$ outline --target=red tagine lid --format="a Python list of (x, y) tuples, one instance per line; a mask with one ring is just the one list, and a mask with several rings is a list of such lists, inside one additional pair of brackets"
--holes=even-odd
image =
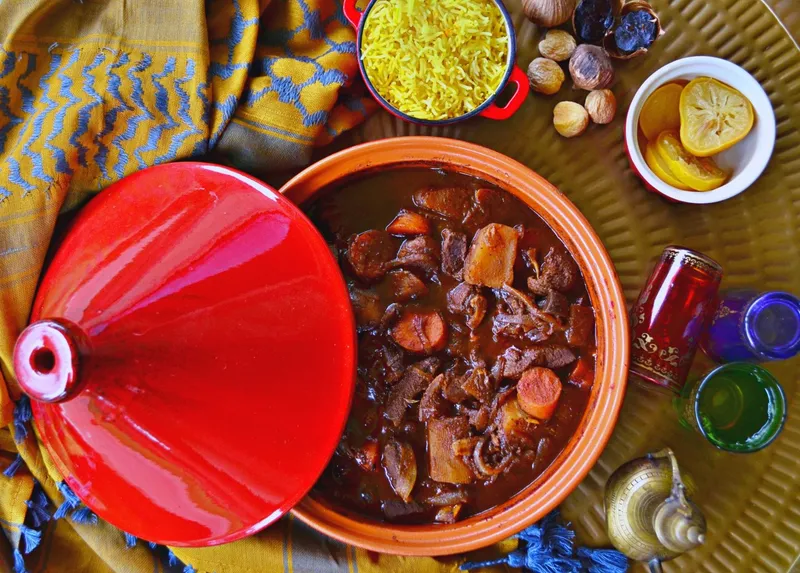
[(235, 540), (262, 529), (282, 516), (308, 492), (328, 462), (340, 438), (349, 409), (355, 374), (355, 330), (346, 286), (325, 241), (300, 210), (269, 187), (239, 172), (216, 165), (178, 163), (146, 169), (121, 181), (97, 196), (78, 216), (47, 271), (35, 301), (30, 326), (19, 336), (13, 364), (21, 387), (31, 397), (36, 429), (69, 487), (100, 517), (144, 540), (178, 546), (207, 546)]

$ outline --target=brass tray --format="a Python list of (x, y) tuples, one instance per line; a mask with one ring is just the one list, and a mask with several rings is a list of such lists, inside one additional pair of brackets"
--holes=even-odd
[[(327, 153), (365, 140), (404, 135), (431, 135), (459, 138), (488, 146), (524, 163), (559, 187), (587, 215), (614, 260), (629, 303), (638, 294), (652, 261), (668, 243), (677, 243), (708, 253), (725, 267), (724, 287), (751, 286), (762, 289), (779, 289), (800, 292), (800, 49), (766, 4), (752, 0), (651, 0), (666, 31), (647, 55), (616, 65), (617, 77), (613, 90), (619, 102), (618, 116), (610, 126), (593, 126), (583, 136), (568, 140), (558, 136), (551, 125), (553, 105), (562, 99), (582, 100), (586, 93), (572, 88), (570, 79), (556, 96), (533, 94), (514, 117), (502, 123), (481, 119), (436, 129), (406, 124), (382, 112), (323, 152)], [(784, 385), (791, 405), (786, 428), (778, 440), (759, 454), (739, 455), (718, 452), (701, 439), (678, 426), (669, 401), (643, 393), (631, 384), (615, 433), (592, 472), (562, 506), (562, 513), (575, 524), (581, 542), (591, 545), (607, 545), (601, 494), (610, 472), (630, 458), (670, 445), (701, 488), (696, 499), (708, 517), (709, 536), (705, 546), (665, 565), (666, 571), (747, 572), (788, 571), (800, 553), (800, 363), (795, 360), (768, 366)], [(623, 146), (623, 121), (628, 106), (638, 86), (654, 70), (678, 58), (702, 54), (723, 57), (744, 67), (764, 85), (776, 112), (778, 137), (771, 165), (751, 189), (728, 202), (706, 206), (674, 205), (646, 191), (630, 170)], [(518, 33), (518, 62), (524, 69), (537, 54), (540, 31), (523, 16), (519, 0), (506, 0)], [(797, 0), (770, 0), (778, 13), (797, 18)], [(800, 24), (797, 19), (786, 22), (793, 30)]]

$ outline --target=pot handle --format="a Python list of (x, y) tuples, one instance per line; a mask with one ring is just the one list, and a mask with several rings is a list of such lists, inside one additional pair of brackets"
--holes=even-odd
[(504, 120), (510, 118), (521, 107), (528, 95), (530, 90), (530, 85), (526, 74), (520, 67), (515, 65), (509, 78), (508, 83), (512, 83), (516, 85), (516, 90), (506, 105), (501, 107), (493, 103), (478, 114), (484, 117), (495, 120)]
[(356, 8), (358, 0), (344, 0), (342, 8), (345, 17), (356, 30), (358, 30), (362, 17), (363, 13)]

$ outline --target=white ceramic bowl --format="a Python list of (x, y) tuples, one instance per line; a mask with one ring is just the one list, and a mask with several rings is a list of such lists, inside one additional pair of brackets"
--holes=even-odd
[[(773, 109), (767, 95), (757, 80), (741, 67), (722, 59), (704, 56), (697, 56), (677, 60), (657, 70), (638, 89), (628, 109), (625, 126), (625, 141), (629, 159), (634, 170), (651, 190), (679, 202), (698, 204), (708, 204), (723, 201), (739, 194), (749, 187), (760, 175), (767, 166), (774, 148), (776, 133), (776, 123)], [(741, 141), (732, 147), (714, 156), (717, 165), (733, 173), (727, 183), (712, 191), (702, 192), (680, 190), (664, 182), (651, 171), (644, 159), (644, 150), (640, 148), (638, 133), (639, 114), (648, 97), (659, 87), (669, 82), (682, 79), (690, 80), (699, 76), (712, 77), (735, 88), (751, 101), (755, 115), (755, 122), (749, 134)]]

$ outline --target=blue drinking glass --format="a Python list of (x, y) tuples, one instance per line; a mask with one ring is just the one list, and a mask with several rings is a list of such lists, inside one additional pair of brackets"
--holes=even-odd
[(754, 290), (739, 289), (720, 292), (719, 304), (710, 324), (701, 340), (701, 348), (710, 358), (718, 363), (724, 363), (740, 361), (761, 362), (788, 359), (800, 353), (800, 299), (788, 293), (775, 291), (760, 293)]

